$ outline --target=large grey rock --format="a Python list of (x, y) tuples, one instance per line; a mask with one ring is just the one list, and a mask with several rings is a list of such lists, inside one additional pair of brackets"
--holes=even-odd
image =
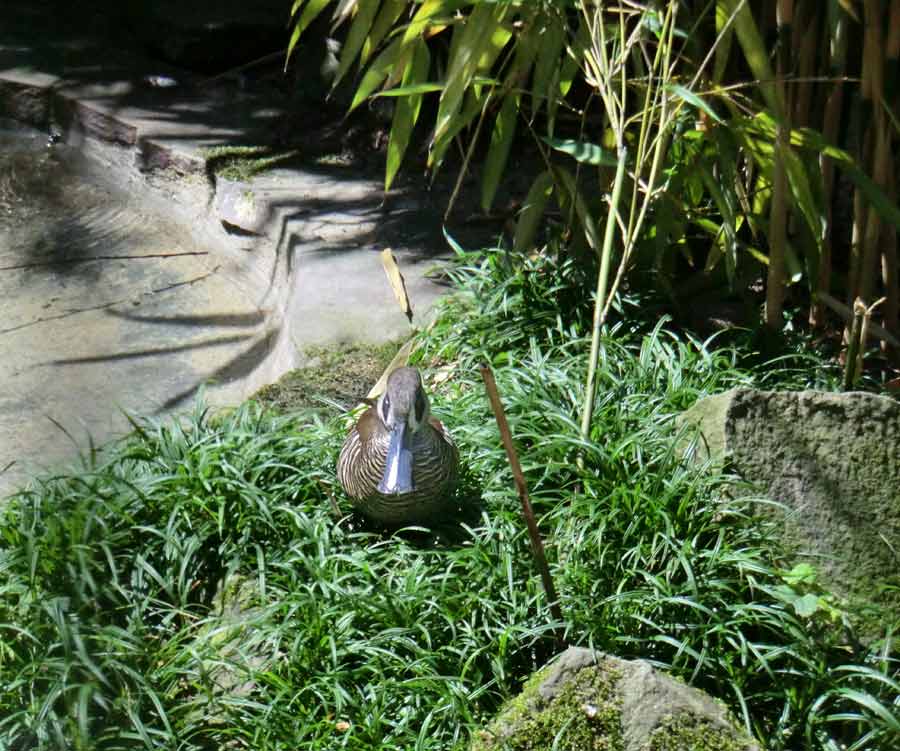
[(610, 751), (693, 751), (710, 748), (720, 751), (757, 751), (758, 747), (736, 724), (726, 708), (703, 692), (678, 681), (640, 660), (629, 661), (583, 648), (572, 647), (565, 651), (551, 664), (534, 675), (517, 698), (508, 703), (493, 722), (473, 738), (472, 751), (516, 751), (606, 749)]
[(700, 454), (728, 461), (741, 477), (759, 487), (768, 497), (782, 505), (787, 542), (820, 571), (821, 581), (838, 594), (886, 606), (900, 619), (900, 602), (891, 587), (900, 583), (900, 406), (890, 398), (863, 393), (777, 392), (735, 389), (700, 401), (682, 416), (683, 423), (699, 425), (702, 441)]

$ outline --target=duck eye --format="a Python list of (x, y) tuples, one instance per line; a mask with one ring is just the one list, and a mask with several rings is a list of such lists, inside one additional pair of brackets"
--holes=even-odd
[(416, 396), (415, 403), (415, 414), (417, 422), (421, 423), (424, 421), (427, 405), (423, 392), (419, 391)]
[(382, 417), (384, 422), (387, 423), (390, 409), (390, 401), (389, 396), (385, 395), (382, 400), (381, 405)]

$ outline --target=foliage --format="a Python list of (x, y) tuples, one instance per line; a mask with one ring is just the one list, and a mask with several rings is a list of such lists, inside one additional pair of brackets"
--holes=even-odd
[[(599, 393), (589, 442), (577, 438), (590, 312), (582, 302), (560, 307), (556, 288), (582, 278), (575, 264), (544, 255), (512, 266), (500, 251), (465, 257), (454, 274), (464, 292), (447, 306), (422, 347), (436, 413), (452, 426), (466, 463), (462, 501), (475, 505), (468, 525), (388, 534), (333, 512), (332, 499), (347, 509), (335, 486), (334, 461), (343, 436), (343, 414), (307, 419), (267, 412), (252, 403), (217, 417), (200, 408), (180, 421), (141, 423), (123, 443), (87, 457), (84, 472), (39, 480), (12, 499), (0, 522), (0, 745), (11, 748), (96, 749), (172, 748), (458, 749), (556, 648), (506, 462), (475, 365), (491, 361), (513, 429), (560, 593), (567, 639), (626, 656), (643, 656), (723, 698), (770, 749), (896, 747), (900, 675), (891, 633), (867, 650), (841, 638), (839, 602), (796, 604), (810, 592), (809, 571), (782, 572), (766, 521), (755, 519), (751, 505), (722, 497), (724, 479), (683, 462), (674, 452), (674, 416), (700, 396), (755, 379), (733, 353), (629, 316), (602, 337)], [(578, 450), (586, 457), (580, 470), (572, 459)]]
[[(358, 65), (360, 76), (351, 110), (373, 96), (396, 97), (384, 183), (390, 188), (427, 100), (436, 100), (429, 140), (428, 168), (439, 169), (456, 137), (467, 135), (466, 170), (481, 139), (487, 144), (481, 164), (483, 210), (490, 210), (518, 134), (534, 135), (544, 167), (525, 198), (513, 239), (517, 251), (541, 245), (542, 217), (556, 207), (570, 231), (576, 253), (599, 253), (602, 216), (618, 224), (616, 282), (607, 285), (608, 303), (623, 275), (634, 265), (654, 268), (662, 289), (679, 294), (682, 266), (741, 295), (758, 275), (766, 278), (766, 324), (780, 330), (786, 293), (803, 290), (813, 325), (826, 326), (825, 308), (847, 324), (852, 314), (832, 300), (862, 298), (867, 305), (884, 295), (878, 339), (900, 346), (900, 292), (895, 231), (900, 225), (892, 167), (897, 131), (896, 61), (900, 58), (900, 33), (881, 31), (900, 27), (900, 3), (803, 0), (768, 3), (719, 0), (710, 3), (519, 0), (295, 0), (289, 57), (312, 20), (334, 5), (334, 25), (346, 27), (338, 79)], [(611, 209), (612, 164), (627, 149), (626, 198)], [(837, 190), (839, 179), (853, 190)]]

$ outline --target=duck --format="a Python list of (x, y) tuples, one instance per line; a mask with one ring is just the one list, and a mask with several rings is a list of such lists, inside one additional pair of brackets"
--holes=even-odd
[(459, 453), (451, 435), (444, 425), (432, 415), (420, 372), (415, 367), (402, 367), (390, 372), (384, 391), (370, 408), (361, 415), (346, 437), (338, 459), (337, 472), (340, 483), (356, 509), (371, 520), (389, 526), (435, 523), (447, 513), (458, 477)]

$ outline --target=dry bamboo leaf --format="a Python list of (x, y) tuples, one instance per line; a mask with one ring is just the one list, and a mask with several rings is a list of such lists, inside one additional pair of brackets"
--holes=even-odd
[(413, 315), (410, 301), (406, 289), (404, 279), (400, 271), (395, 258), (390, 248), (386, 248), (381, 254), (382, 264), (394, 294), (402, 311), (411, 324)]
[(387, 366), (379, 379), (367, 395), (367, 399), (376, 399), (385, 390), (388, 377), (393, 370), (407, 365), (409, 357), (416, 346), (416, 338), (414, 337), (407, 341), (398, 351), (392, 360)]

